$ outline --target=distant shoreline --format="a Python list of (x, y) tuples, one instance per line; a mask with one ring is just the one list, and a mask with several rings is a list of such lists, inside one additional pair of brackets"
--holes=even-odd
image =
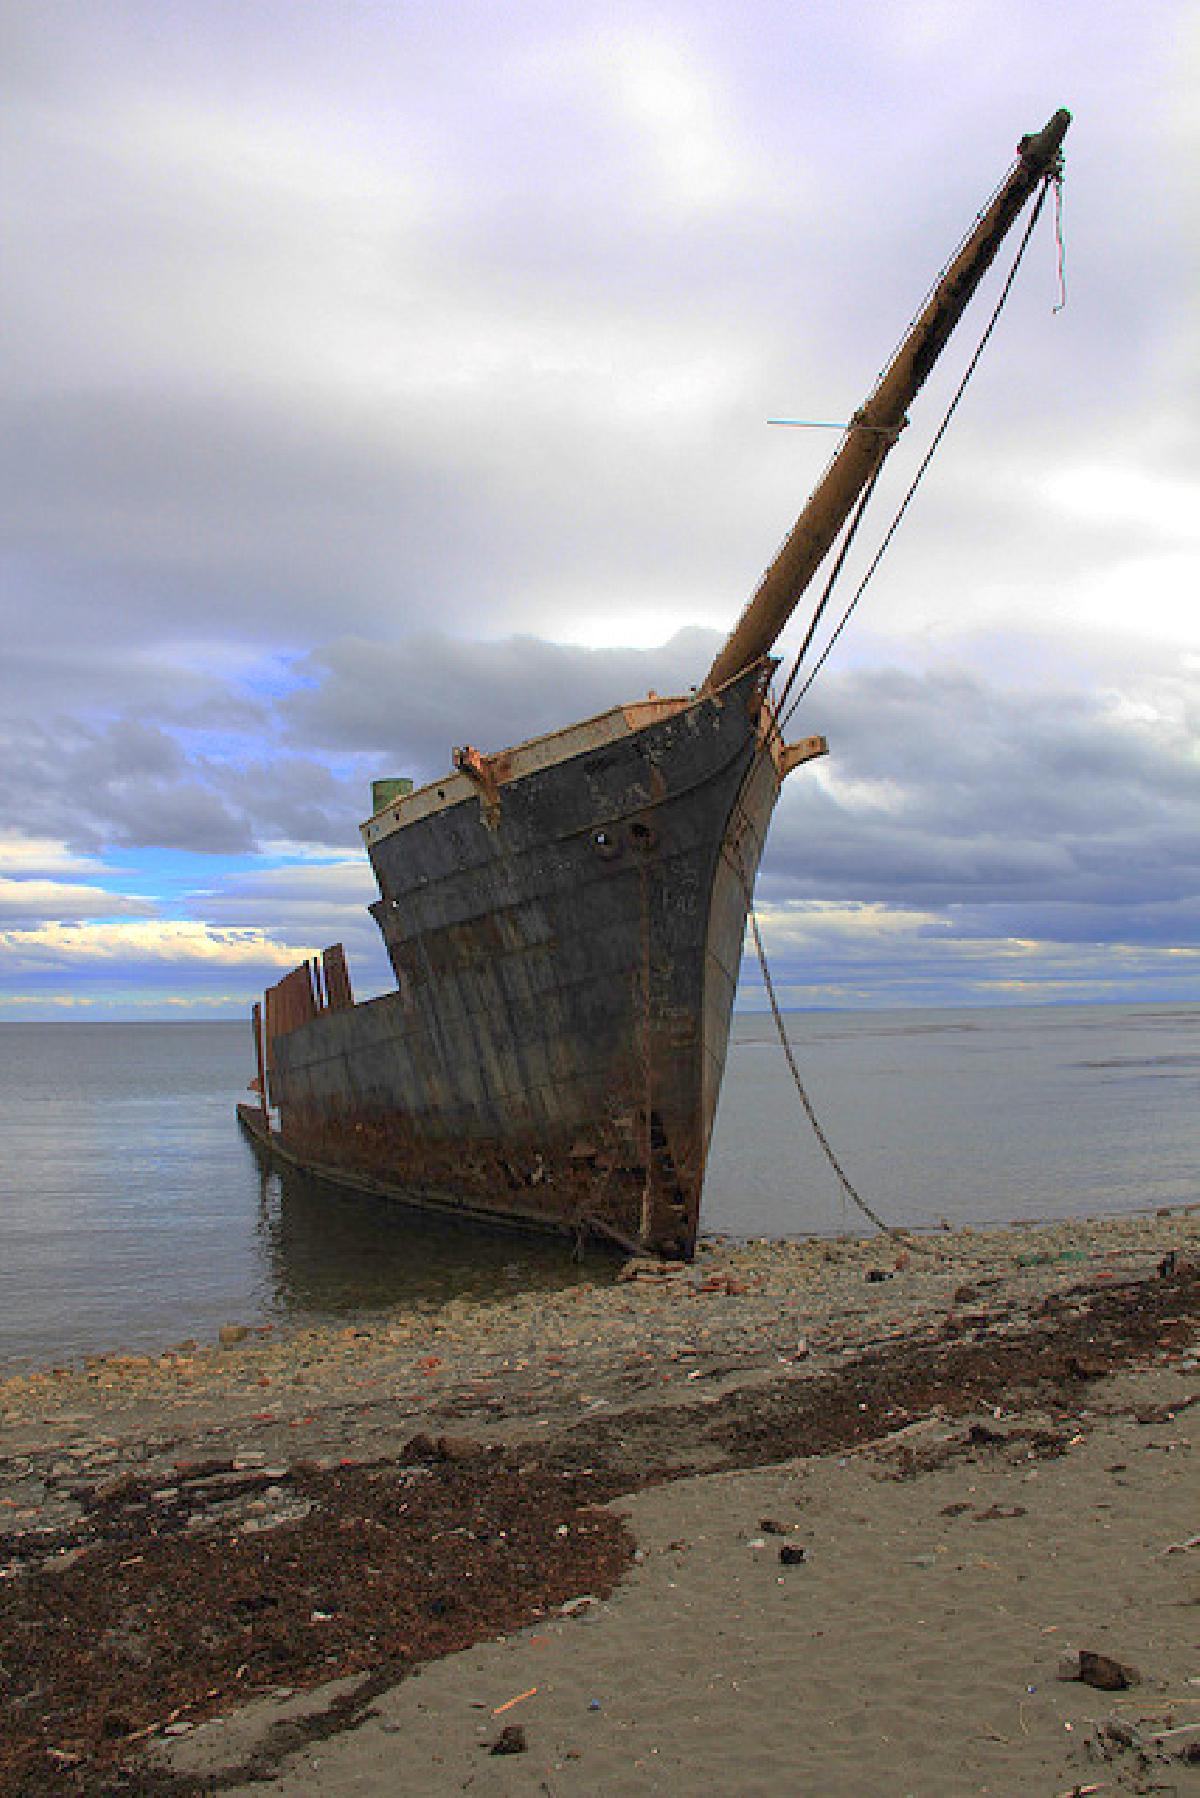
[[(1143, 1009), (1200, 1010), (1200, 999), (1185, 995), (1130, 998), (1126, 995), (1105, 997), (985, 999), (979, 997), (920, 1001), (867, 1003), (855, 1005), (780, 1005), (784, 1016), (868, 1016), (888, 1014), (981, 1011), (990, 1013), (1082, 1009)], [(203, 1017), (160, 1016), (90, 1017), (78, 1013), (12, 1017), (0, 1016), (0, 1030), (31, 1025), (95, 1026), (113, 1024), (181, 1027), (195, 1025), (248, 1027), (252, 996), (245, 1001), (244, 1009)], [(735, 1005), (732, 1019), (770, 1019), (769, 1008)]]

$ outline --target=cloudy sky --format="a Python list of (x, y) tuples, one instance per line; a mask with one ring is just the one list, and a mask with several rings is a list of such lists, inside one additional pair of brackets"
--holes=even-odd
[[(1200, 998), (1200, 411), (1197, 372), (1200, 211), (1200, 7), (1191, 0), (773, 0), (435, 6), (372, 0), (20, 0), (2, 6), (4, 356), (0, 693), (0, 1018), (233, 1016), (302, 952), (341, 937), (362, 993), (383, 984), (358, 833), (373, 774), (436, 775), (456, 742), (492, 749), (618, 701), (698, 681), (825, 462), (828, 433), (769, 428), (770, 416), (844, 419), (864, 395), (939, 267), (1009, 164), (1016, 138), (1068, 105), (1064, 310), (1047, 212), (991, 349), (896, 545), (795, 725), (830, 737), (832, 755), (789, 781), (759, 882), (764, 929), (788, 1003), (851, 1005)], [(916, 409), (874, 511), (877, 542), (987, 316), (982, 297)]]

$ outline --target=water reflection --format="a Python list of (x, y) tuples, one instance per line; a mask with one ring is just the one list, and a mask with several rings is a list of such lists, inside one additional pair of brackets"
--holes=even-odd
[(487, 1299), (523, 1291), (551, 1291), (578, 1285), (608, 1284), (615, 1279), (620, 1260), (595, 1247), (585, 1248), (583, 1261), (575, 1261), (569, 1240), (488, 1230), (311, 1179), (293, 1171), (260, 1169), (258, 1230), (271, 1309), (296, 1321), (302, 1312), (316, 1318), (436, 1306), (452, 1298)]

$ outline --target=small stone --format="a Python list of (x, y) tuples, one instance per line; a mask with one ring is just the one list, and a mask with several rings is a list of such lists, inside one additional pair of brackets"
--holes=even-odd
[(92, 1502), (98, 1505), (120, 1502), (134, 1495), (137, 1491), (139, 1484), (138, 1478), (134, 1473), (126, 1471), (100, 1483), (93, 1489)]
[(1140, 1674), (1135, 1667), (1122, 1663), (1111, 1657), (1088, 1650), (1082, 1650), (1064, 1655), (1059, 1659), (1057, 1678), (1064, 1681), (1079, 1681), (1100, 1690), (1123, 1690), (1140, 1683)]
[(504, 1727), (490, 1747), (490, 1754), (495, 1755), (508, 1755), (526, 1753), (528, 1746), (524, 1728), (519, 1724), (513, 1724)]
[(482, 1444), (470, 1438), (443, 1435), (436, 1439), (436, 1451), (439, 1459), (449, 1462), (460, 1462), (476, 1458), (485, 1452)]

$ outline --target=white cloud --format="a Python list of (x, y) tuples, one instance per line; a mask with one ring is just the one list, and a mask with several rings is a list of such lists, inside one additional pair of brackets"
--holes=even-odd
[(738, 129), (714, 69), (705, 66), (693, 47), (660, 23), (658, 27), (624, 30), (603, 40), (592, 70), (608, 96), (615, 117), (638, 136), (643, 154), (639, 159), (650, 190), (665, 212), (700, 213), (725, 209), (747, 200), (760, 202), (771, 190), (770, 174)]
[(111, 918), (121, 916), (153, 917), (158, 908), (152, 899), (136, 895), (116, 894), (97, 886), (34, 878), (10, 879), (0, 874), (0, 918), (50, 920)]
[(33, 1013), (56, 1015), (79, 1013), (104, 1014), (99, 1021), (121, 1020), (147, 1013), (151, 1022), (166, 1015), (199, 1015), (206, 1019), (216, 1014), (245, 1015), (246, 993), (213, 992), (180, 994), (153, 992), (124, 991), (119, 993), (0, 994), (0, 1010), (15, 1013), (19, 1021), (45, 1021), (32, 1018)]
[(63, 872), (98, 872), (105, 864), (97, 857), (77, 854), (59, 839), (41, 836), (33, 836), (8, 828), (0, 828), (0, 867), (12, 874), (51, 874)]
[[(760, 906), (762, 934), (777, 996), (784, 1006), (876, 1007), (913, 1005), (1124, 1001), (1154, 995), (1194, 1001), (1200, 991), (1200, 947), (1143, 943), (1057, 941), (997, 935), (962, 928), (954, 918), (900, 907), (816, 905), (790, 908)], [(738, 1002), (748, 1010), (763, 1011), (767, 1003), (752, 942), (746, 943)]]
[(114, 963), (129, 971), (139, 964), (168, 963), (291, 967), (305, 951), (283, 945), (259, 928), (217, 929), (195, 920), (157, 920), (144, 922), (111, 922), (72, 924), (50, 922), (34, 927), (0, 931), (0, 950), (12, 956), (18, 973), (41, 967), (56, 967), (67, 973), (74, 964)]
[(833, 901), (815, 901), (781, 905), (762, 902), (757, 909), (768, 956), (778, 951), (797, 955), (818, 941), (825, 945), (834, 940), (846, 945), (889, 943), (948, 927), (946, 919), (933, 912), (904, 909), (876, 903), (844, 904)]

